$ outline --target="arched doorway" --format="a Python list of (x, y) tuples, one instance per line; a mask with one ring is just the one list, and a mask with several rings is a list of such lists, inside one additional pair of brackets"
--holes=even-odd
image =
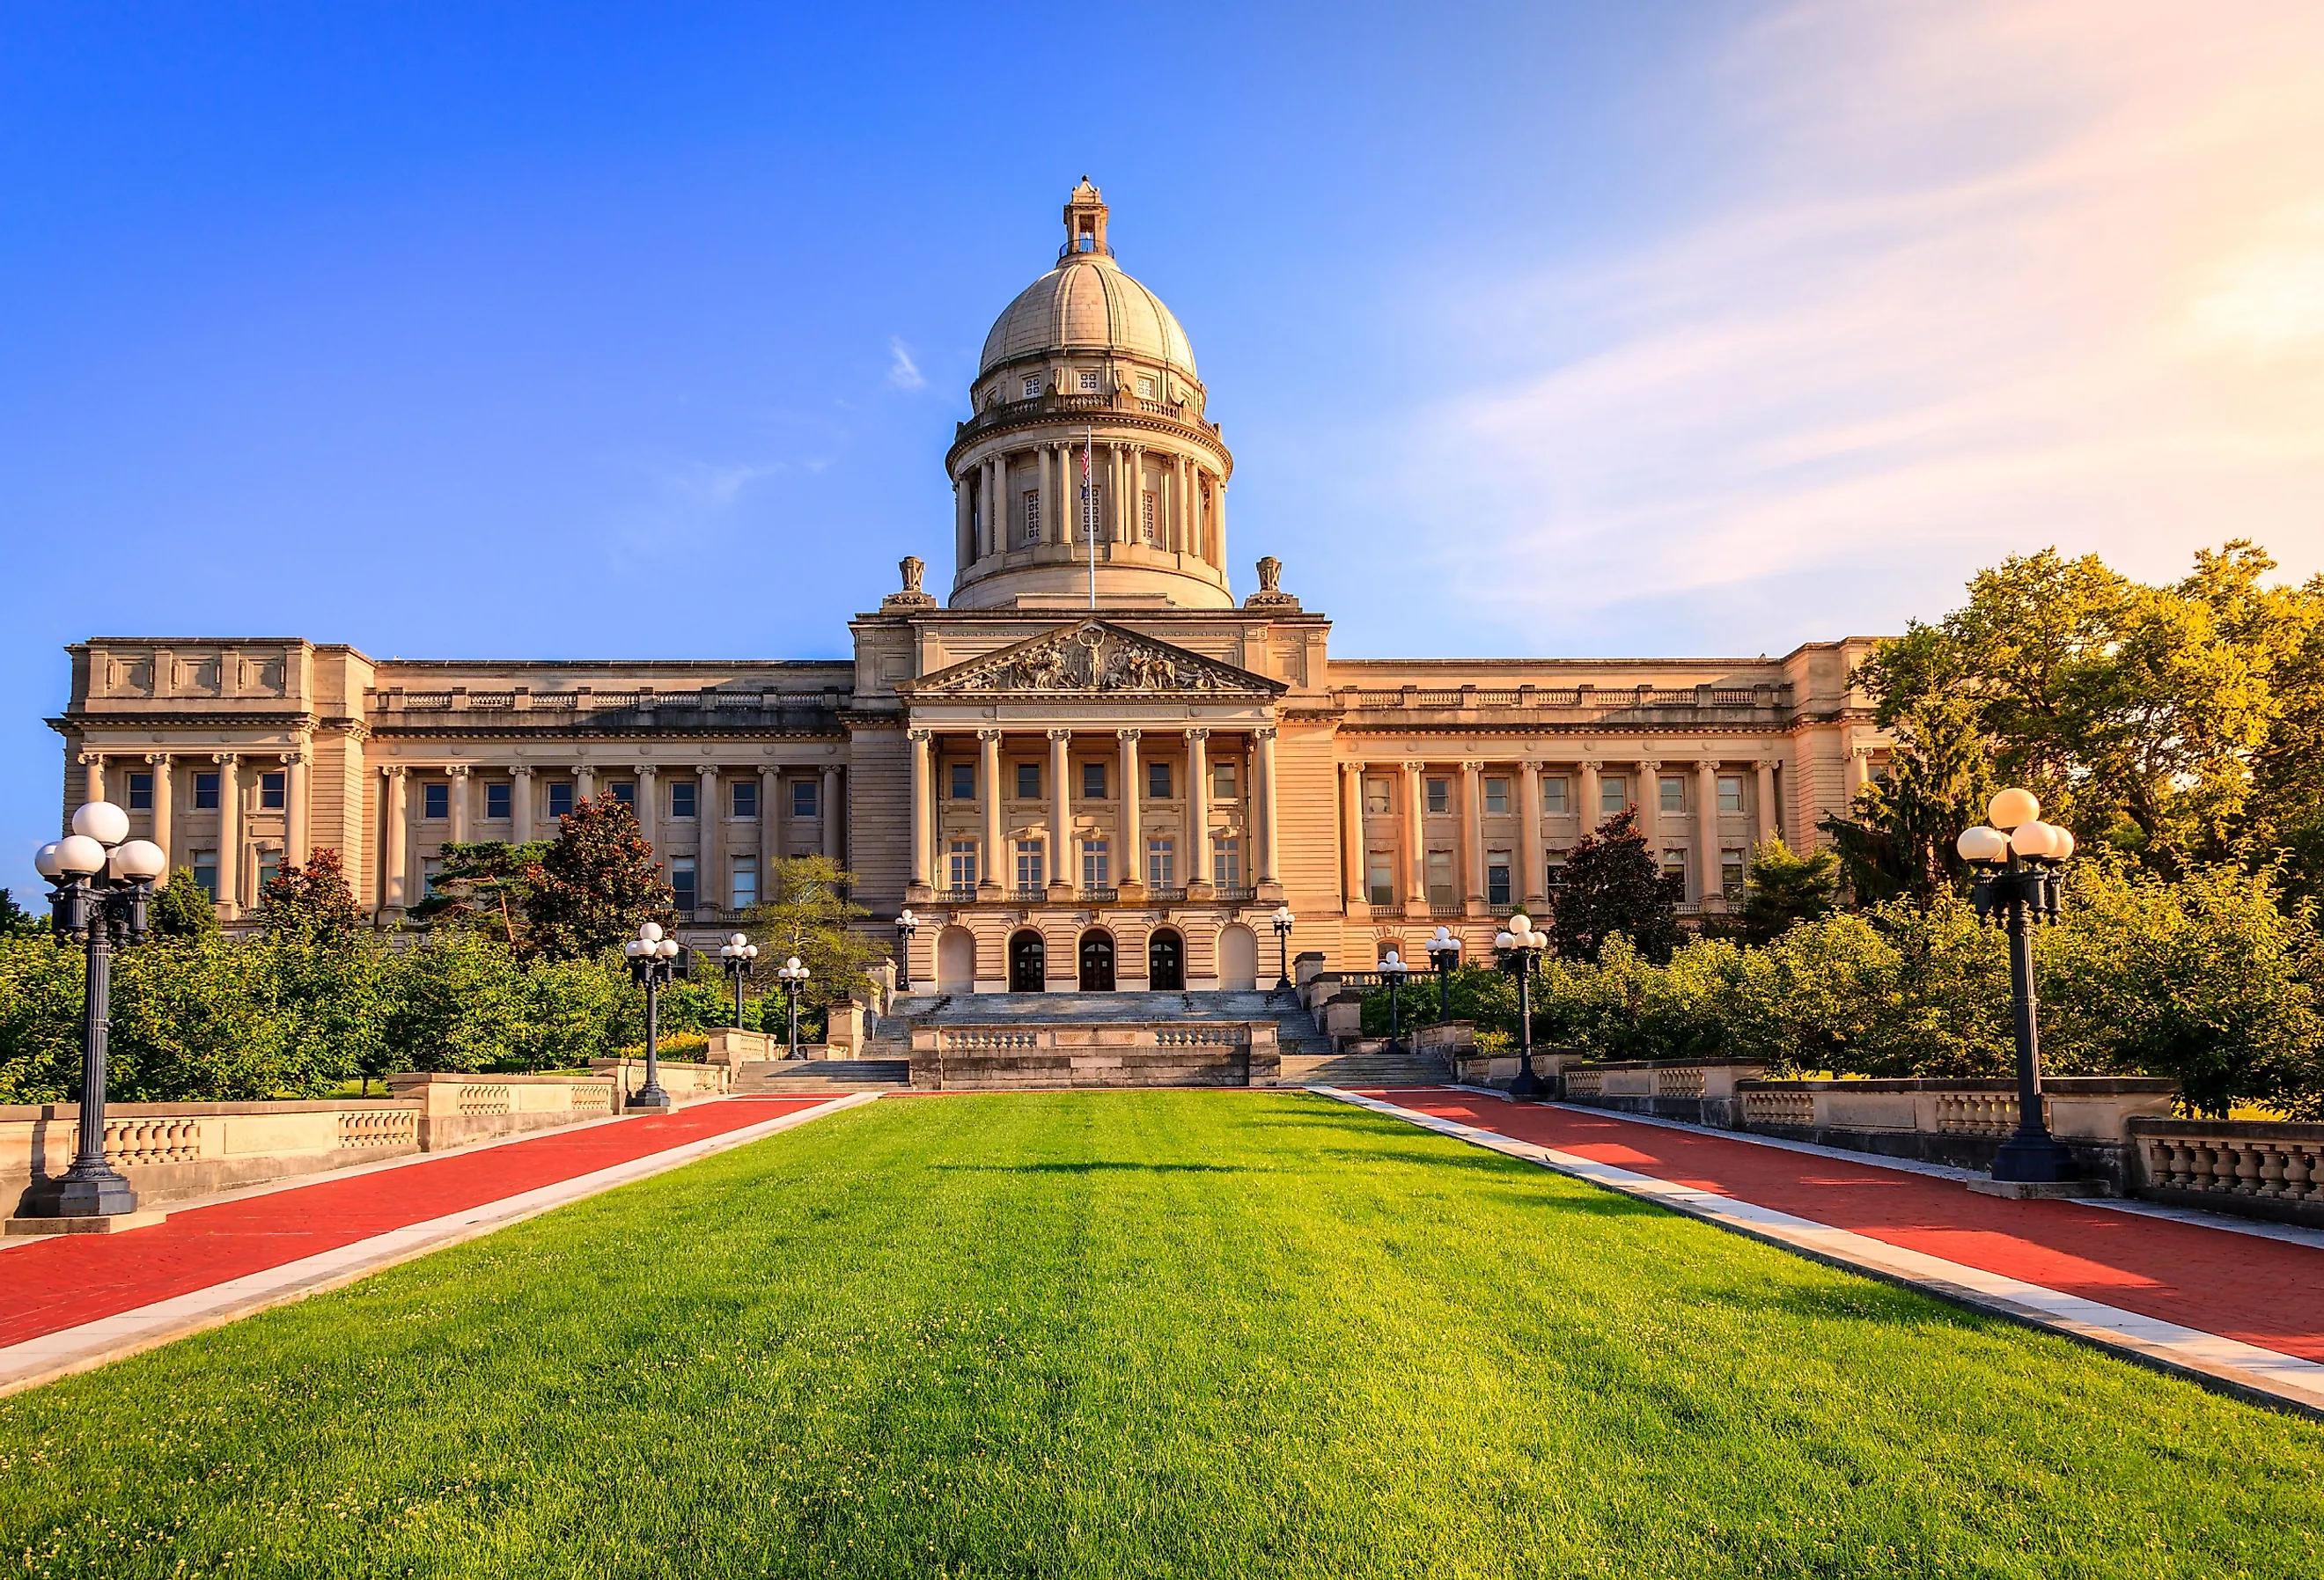
[(1046, 940), (1038, 930), (1027, 929), (1011, 936), (1009, 947), (1009, 991), (1012, 993), (1038, 993), (1044, 991), (1046, 979)]
[(1100, 929), (1093, 929), (1084, 934), (1080, 941), (1078, 986), (1082, 992), (1112, 992), (1115, 986), (1115, 943), (1111, 934)]
[(1185, 987), (1183, 938), (1174, 930), (1161, 928), (1150, 935), (1148, 949), (1149, 987), (1155, 991), (1183, 991)]
[(975, 973), (975, 939), (966, 929), (949, 925), (938, 935), (936, 952), (936, 990), (945, 993), (966, 993), (973, 991)]
[(1251, 991), (1257, 988), (1258, 948), (1256, 936), (1250, 928), (1238, 923), (1231, 925), (1222, 931), (1218, 943), (1220, 988), (1225, 991)]

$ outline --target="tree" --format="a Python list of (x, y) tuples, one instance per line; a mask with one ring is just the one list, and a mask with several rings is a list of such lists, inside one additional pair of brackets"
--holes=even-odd
[(1804, 857), (1793, 853), (1780, 836), (1772, 836), (1755, 849), (1740, 908), (1715, 929), (1706, 926), (1706, 931), (1757, 946), (1773, 941), (1797, 922), (1819, 920), (1836, 910), (1841, 867), (1839, 855), (1828, 850)]
[(794, 858), (775, 864), (766, 901), (747, 913), (745, 930), (761, 947), (761, 972), (796, 955), (813, 973), (800, 1000), (803, 1008), (823, 1009), (842, 997), (868, 995), (870, 968), (890, 956), (887, 944), (861, 929), (872, 913), (848, 898), (853, 877), (831, 858), (818, 855)]
[(513, 956), (503, 942), (476, 931), (443, 929), (394, 956), (391, 1010), (386, 1018), (386, 1034), (403, 1067), (424, 1071), (472, 1072), (512, 1064), (522, 1041), (526, 986)]
[(1551, 901), (1553, 914), (1547, 929), (1558, 956), (1596, 961), (1609, 938), (1618, 933), (1628, 938), (1640, 955), (1656, 963), (1665, 961), (1684, 938), (1675, 917), (1675, 885), (1660, 873), (1638, 827), (1635, 809), (1627, 809), (1611, 818), (1571, 849)]
[(1954, 845), (1960, 829), (1982, 819), (1993, 788), (1990, 752), (1969, 701), (1948, 692), (1921, 698), (1910, 713), (1899, 713), (1890, 721), (1895, 742), (1886, 779), (1870, 781), (1858, 793), (1847, 819), (1826, 817), (1820, 827), (1832, 842), (1839, 867), (1858, 903), (1872, 903), (1902, 896), (1925, 906), (1941, 892), (1961, 892), (1969, 873)]
[(6, 888), (0, 888), (0, 938), (48, 938), (52, 930), (48, 916), (29, 912), (18, 904)]
[(356, 902), (346, 880), (339, 851), (330, 848), (316, 850), (304, 864), (282, 866), (262, 890), (256, 914), (263, 929), (271, 937), (305, 938), (318, 942), (344, 944), (354, 938), (357, 925)]
[(525, 948), (530, 934), (531, 910), (539, 895), (545, 864), (553, 842), (543, 841), (515, 845), (503, 842), (448, 843), (442, 847), (439, 869), (426, 897), (410, 913), (414, 923), (429, 928), (469, 925), (486, 929), (513, 950)]
[(673, 893), (662, 878), (632, 809), (610, 792), (581, 802), (560, 820), (560, 833), (525, 876), (530, 890), (524, 901), (529, 929), (519, 943), (530, 956), (557, 959), (582, 958), (620, 947), (646, 920), (674, 921)]
[(207, 891), (196, 880), (189, 868), (176, 868), (166, 883), (149, 903), (149, 926), (157, 938), (199, 938), (216, 936), (219, 931), (215, 907)]

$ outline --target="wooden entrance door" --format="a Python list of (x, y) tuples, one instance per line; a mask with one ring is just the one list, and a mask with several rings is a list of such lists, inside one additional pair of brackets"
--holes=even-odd
[(1111, 992), (1115, 985), (1115, 950), (1113, 938), (1105, 932), (1093, 930), (1082, 937), (1079, 953), (1079, 989), (1084, 992)]
[(1185, 987), (1183, 939), (1176, 932), (1158, 929), (1151, 935), (1148, 947), (1149, 961), (1149, 987), (1155, 991), (1183, 991)]
[(1046, 976), (1046, 953), (1044, 938), (1039, 932), (1028, 930), (1015, 935), (1010, 940), (1009, 951), (1010, 991), (1013, 993), (1038, 993), (1044, 991)]

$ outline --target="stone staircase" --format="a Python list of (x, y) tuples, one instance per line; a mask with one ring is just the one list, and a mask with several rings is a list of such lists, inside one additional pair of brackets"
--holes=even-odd
[(909, 1086), (909, 1067), (908, 1058), (871, 1058), (859, 1059), (747, 1062), (739, 1067), (731, 1091), (737, 1095), (836, 1095), (853, 1093), (904, 1090)]

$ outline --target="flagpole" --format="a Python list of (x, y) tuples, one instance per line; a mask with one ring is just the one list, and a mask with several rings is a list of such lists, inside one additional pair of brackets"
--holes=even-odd
[(1097, 607), (1096, 579), (1097, 559), (1097, 513), (1092, 479), (1092, 429), (1085, 427), (1084, 451), (1083, 461), (1084, 485), (1084, 512), (1089, 540), (1089, 591), (1090, 607), (1093, 612)]

